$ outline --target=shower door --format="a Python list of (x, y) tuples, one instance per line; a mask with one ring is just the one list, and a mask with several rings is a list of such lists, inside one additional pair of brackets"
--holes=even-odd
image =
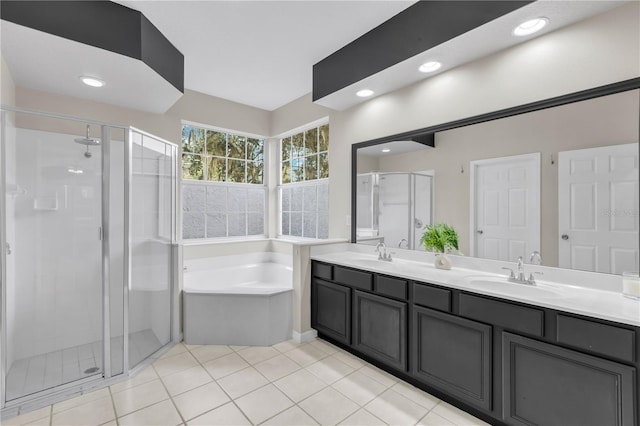
[[(103, 325), (102, 234), (102, 156), (100, 147), (73, 141), (86, 133), (85, 124), (41, 117), (37, 120), (14, 114), (3, 114), (2, 130), (4, 206), (3, 213), (4, 264), (3, 293), (5, 312), (3, 317), (5, 334), (3, 367), (5, 402), (13, 401), (45, 390), (100, 377), (103, 372), (104, 329)], [(101, 126), (92, 126), (93, 133), (100, 135)]]

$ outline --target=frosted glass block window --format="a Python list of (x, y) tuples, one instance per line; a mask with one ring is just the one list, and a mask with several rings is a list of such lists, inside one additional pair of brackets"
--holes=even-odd
[(295, 236), (311, 238), (328, 238), (328, 189), (329, 167), (328, 160), (329, 138), (329, 124), (319, 125), (280, 139), (280, 163), (279, 170), (280, 176), (279, 197), (280, 235)]
[(328, 238), (328, 178), (309, 182), (282, 185), (279, 189), (281, 216), (281, 235), (324, 239)]
[(243, 184), (215, 182), (201, 182), (184, 180), (182, 186), (183, 230), (183, 239), (193, 239), (265, 235), (265, 207), (266, 187)]
[(182, 175), (184, 180), (192, 180), (257, 184), (263, 185), (264, 169), (264, 139), (225, 132), (213, 129), (207, 129), (183, 123), (182, 130)]

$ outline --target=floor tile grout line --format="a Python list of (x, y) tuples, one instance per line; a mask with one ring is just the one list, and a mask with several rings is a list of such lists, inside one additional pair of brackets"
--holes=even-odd
[(115, 419), (116, 425), (119, 426), (120, 423), (117, 411), (116, 412), (115, 402), (113, 398), (113, 393), (110, 386), (107, 387), (109, 394), (110, 398)]
[(187, 423), (185, 419), (174, 400), (167, 387), (161, 377), (160, 381), (167, 394), (168, 395), (172, 405), (176, 411), (178, 415), (181, 420), (181, 424), (186, 425)]

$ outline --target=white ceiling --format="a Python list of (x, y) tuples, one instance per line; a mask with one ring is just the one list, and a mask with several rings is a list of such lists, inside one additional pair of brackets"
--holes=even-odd
[[(271, 1), (225, 1), (128, 0), (117, 2), (140, 11), (185, 55), (185, 88), (267, 110), (273, 110), (312, 91), (312, 65), (324, 58), (411, 5), (414, 1), (396, 0), (374, 1)], [(178, 91), (142, 62), (103, 50), (2, 21), (2, 52), (17, 85), (158, 113), (166, 111), (181, 95)], [(544, 15), (552, 19), (548, 31), (621, 5), (618, 1), (552, 1), (535, 2), (506, 16), (324, 98), (317, 103), (336, 109), (343, 109), (365, 100), (352, 96), (365, 83), (379, 94), (396, 89), (429, 76), (416, 72), (417, 66), (427, 58), (435, 57), (446, 63), (440, 72), (499, 50), (520, 41), (504, 35), (515, 18)], [(82, 74), (91, 74), (106, 81), (107, 85), (99, 90), (81, 85), (77, 77)]]

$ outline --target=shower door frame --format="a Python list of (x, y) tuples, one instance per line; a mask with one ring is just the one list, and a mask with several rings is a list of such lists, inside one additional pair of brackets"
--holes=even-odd
[[(7, 348), (6, 272), (7, 256), (6, 204), (4, 200), (0, 212), (0, 306), (1, 310), (0, 323), (0, 410), (9, 412), (24, 405), (32, 405), (44, 406), (58, 401), (61, 394), (66, 394), (104, 387), (143, 368), (154, 359), (154, 355), (164, 351), (179, 339), (178, 321), (177, 314), (178, 288), (177, 264), (178, 260), (177, 217), (177, 197), (179, 186), (179, 145), (133, 127), (84, 118), (4, 105), (0, 105), (0, 192), (2, 197), (7, 197), (6, 168), (6, 136), (7, 114), (11, 113), (32, 115), (48, 118), (79, 122), (100, 126), (101, 130), (101, 219), (100, 234), (102, 254), (101, 264), (102, 288), (102, 372), (98, 374), (46, 389), (8, 401), (6, 400)], [(129, 366), (129, 326), (129, 291), (131, 284), (131, 253), (130, 246), (132, 239), (130, 223), (132, 218), (131, 199), (132, 165), (132, 130), (168, 144), (172, 149), (173, 166), (171, 170), (172, 183), (171, 190), (172, 209), (171, 216), (171, 259), (169, 296), (170, 303), (169, 342), (133, 367)], [(109, 251), (110, 247), (110, 175), (111, 157), (109, 151), (111, 145), (110, 128), (122, 129), (124, 133), (124, 200), (123, 217), (124, 221), (123, 310), (123, 371), (114, 376), (111, 370), (111, 344), (110, 255)]]

